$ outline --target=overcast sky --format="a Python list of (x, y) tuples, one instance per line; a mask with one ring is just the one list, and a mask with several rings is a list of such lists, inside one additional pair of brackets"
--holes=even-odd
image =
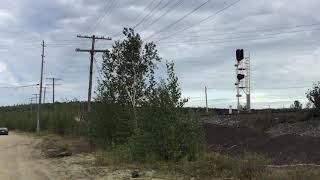
[[(253, 108), (264, 108), (268, 107), (277, 108), (284, 106), (288, 107), (295, 99), (306, 102), (305, 93), (314, 82), (320, 80), (319, 72), (320, 62), (320, 23), (319, 0), (193, 0), (37, 0), (2, 0), (0, 7), (0, 87), (1, 94), (0, 105), (7, 105), (27, 103), (32, 94), (37, 93), (37, 88), (2, 88), (5, 86), (34, 84), (39, 82), (40, 76), (41, 48), (40, 44), (42, 40), (46, 41), (44, 70), (46, 77), (56, 77), (62, 79), (56, 89), (56, 98), (61, 101), (66, 99), (70, 100), (76, 98), (84, 101), (87, 96), (89, 61), (89, 53), (76, 53), (75, 48), (90, 48), (90, 42), (86, 39), (77, 39), (76, 34), (109, 36), (116, 40), (122, 38), (121, 33), (123, 27), (135, 27), (136, 32), (140, 33), (144, 41), (154, 41), (157, 45), (163, 61), (159, 66), (159, 73), (163, 72), (165, 60), (173, 60), (176, 64), (176, 69), (184, 97), (191, 98), (186, 106), (204, 106), (204, 87), (208, 86), (209, 107), (227, 108), (229, 105), (236, 106), (235, 73), (235, 49), (244, 48), (246, 56), (251, 55), (251, 64), (252, 104)], [(110, 48), (113, 41), (106, 41), (98, 40), (97, 48)], [(94, 79), (95, 87), (98, 76), (97, 68), (95, 70)], [(101, 64), (101, 53), (95, 56), (98, 63)], [(51, 100), (52, 88), (47, 94), (47, 101)], [(47, 79), (45, 84), (50, 83)]]

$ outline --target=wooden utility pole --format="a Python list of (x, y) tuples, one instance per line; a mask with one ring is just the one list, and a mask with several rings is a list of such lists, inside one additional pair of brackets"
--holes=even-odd
[(54, 106), (55, 100), (55, 85), (58, 85), (54, 83), (57, 81), (62, 79), (53, 77), (51, 78), (47, 78), (45, 79), (52, 80), (52, 86), (51, 84), (52, 88), (52, 102)]
[[(33, 112), (33, 101), (34, 97), (31, 97), (30, 100), (30, 106), (31, 116)], [(36, 98), (36, 100), (37, 100), (37, 99)]]
[(37, 105), (38, 98), (39, 94), (33, 94), (33, 96), (36, 96), (31, 98), (33, 100), (34, 98), (35, 102), (35, 105)]
[(91, 110), (91, 100), (92, 86), (92, 82), (93, 68), (94, 54), (97, 52), (107, 52), (107, 50), (96, 50), (95, 47), (95, 42), (97, 39), (102, 40), (113, 40), (109, 37), (98, 37), (94, 35), (90, 36), (87, 36), (77, 35), (78, 38), (84, 38), (91, 39), (92, 41), (92, 45), (90, 50), (86, 49), (81, 49), (77, 48), (76, 51), (79, 52), (89, 52), (90, 54), (90, 61), (89, 78), (89, 82), (88, 95), (87, 112), (90, 112)]
[(43, 104), (45, 104), (46, 98), (47, 88), (48, 87), (44, 86), (44, 93), (43, 100)]
[(42, 56), (41, 65), (41, 70), (40, 81), (39, 96), (38, 110), (37, 113), (37, 133), (41, 132), (40, 131), (40, 112), (41, 108), (42, 94), (43, 78), (43, 71), (44, 57), (45, 57), (44, 53), (44, 49), (46, 46), (44, 40), (43, 40), (41, 45), (42, 47), (42, 53), (41, 58)]
[(208, 106), (207, 93), (207, 87), (205, 85), (205, 94), (206, 108), (206, 114), (208, 114)]

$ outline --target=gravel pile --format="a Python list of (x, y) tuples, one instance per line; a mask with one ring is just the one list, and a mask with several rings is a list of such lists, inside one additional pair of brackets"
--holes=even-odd
[(291, 134), (296, 135), (303, 136), (320, 137), (320, 120), (316, 120), (312, 121), (306, 121), (294, 123), (285, 123), (279, 124), (269, 129), (269, 130), (266, 132), (272, 136), (279, 136), (287, 134)]

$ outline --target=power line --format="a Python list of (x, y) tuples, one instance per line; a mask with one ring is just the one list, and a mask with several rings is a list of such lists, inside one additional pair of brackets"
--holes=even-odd
[(195, 12), (202, 7), (207, 4), (210, 0), (206, 0), (206, 1), (198, 6), (194, 9), (183, 16), (177, 20), (161, 29), (155, 33), (147, 37), (146, 39), (149, 39), (162, 32), (166, 30), (180, 22)]
[[(133, 23), (142, 15), (144, 11), (146, 11), (150, 6), (151, 8), (152, 4), (156, 1), (154, 0), (153, 0), (148, 3), (150, 4), (147, 4), (141, 12), (136, 16), (135, 17), (131, 22), (132, 22), (130, 26), (130, 27), (134, 26), (132, 25), (136, 23)], [(121, 31), (117, 33), (116, 32), (113, 36), (112, 34), (112, 37), (117, 37), (122, 34), (122, 31)]]
[[(170, 34), (170, 35), (160, 39), (161, 40), (156, 41), (158, 42), (162, 40), (167, 39), (171, 37), (176, 34), (180, 33), (191, 28), (204, 22), (213, 17), (230, 8), (240, 2), (242, 0), (238, 0), (225, 7), (219, 10), (213, 14), (208, 16), (197, 23), (182, 29), (172, 34)], [(153, 36), (149, 37), (150, 38)]]
[[(170, 7), (172, 8), (168, 8), (167, 11), (166, 11), (157, 18), (146, 27), (144, 28), (142, 32), (149, 28), (154, 24), (158, 22), (161, 18), (165, 16), (169, 13), (174, 9), (182, 4), (183, 0), (179, 0), (172, 6)], [(168, 1), (167, 5), (170, 4), (171, 1)]]
[[(158, 13), (159, 12), (160, 12), (168, 6), (172, 1), (168, 0), (165, 4), (156, 10), (156, 12), (154, 12), (152, 16), (149, 16), (151, 17), (147, 20), (152, 19), (152, 17), (157, 15)], [(147, 23), (142, 27), (141, 28), (142, 31), (140, 33), (144, 31), (151, 26), (153, 26), (151, 25), (155, 23), (153, 23), (154, 21), (154, 20), (150, 22), (152, 23), (148, 23), (147, 25)]]
[(7, 89), (12, 88), (23, 88), (32, 87), (39, 86), (39, 84), (34, 84), (30, 85), (25, 85), (11, 86), (0, 86), (0, 88), (9, 88)]
[[(291, 32), (280, 33), (276, 33), (272, 36), (263, 37), (257, 38), (247, 37), (243, 37), (224, 39), (207, 39), (195, 41), (191, 41), (175, 42), (164, 42), (161, 44), (165, 44), (168, 46), (172, 45), (175, 46), (180, 44), (184, 45), (186, 44), (190, 45), (194, 45), (213, 44), (219, 44), (241, 41), (250, 41), (263, 40), (276, 38), (281, 37), (281, 35), (289, 34), (294, 33), (298, 33), (311, 31), (320, 30), (320, 29), (314, 29), (310, 30), (307, 30)], [(273, 35), (271, 34), (270, 34), (268, 35)]]
[[(94, 26), (92, 26), (92, 28), (88, 31), (90, 32), (94, 31), (100, 24), (102, 22), (106, 16), (110, 11), (115, 1), (116, 0), (111, 0), (111, 2), (107, 1), (109, 0), (106, 0), (105, 8), (104, 8), (103, 12), (99, 18), (98, 19), (98, 20)], [(109, 2), (109, 6), (108, 7), (108, 2)]]
[[(275, 36), (289, 34), (301, 33), (302, 32), (316, 31), (320, 30), (320, 28), (316, 28), (312, 29), (306, 29), (290, 31), (282, 32), (278, 32), (262, 34), (257, 34), (256, 36), (272, 37)], [(244, 38), (251, 38), (247, 36), (237, 36), (239, 37), (229, 38), (212, 39), (205, 38), (207, 39), (197, 39), (196, 43), (197, 42), (204, 42), (208, 41), (223, 40), (235, 40), (240, 39), (240, 40)], [(180, 43), (187, 42), (195, 42), (194, 40), (188, 39), (190, 40), (180, 41)], [(170, 41), (164, 41), (164, 43), (170, 43)], [(175, 43), (178, 41), (173, 41), (171, 42)], [(215, 36), (210, 36), (213, 37)]]
[(98, 73), (98, 79), (99, 77), (101, 82), (103, 80), (102, 75), (103, 74), (101, 69), (100, 66), (99, 66), (97, 61), (95, 57), (94, 56), (94, 60), (96, 67), (96, 69)]
[(145, 22), (148, 17), (158, 8), (163, 1), (164, 0), (160, 0), (154, 7), (155, 8), (150, 9), (152, 10), (148, 12), (138, 23), (133, 26), (133, 29), (137, 28), (138, 26)]
[[(291, 30), (297, 29), (305, 27), (318, 26), (320, 25), (320, 23), (312, 23), (314, 24), (310, 24), (298, 25), (293, 27), (285, 28), (268, 28), (258, 29), (246, 31), (235, 31), (219, 33), (207, 34), (203, 34), (191, 36), (189, 36), (186, 38), (196, 38), (204, 36), (216, 37), (215, 36), (230, 34), (233, 35), (237, 35), (249, 33), (258, 33), (256, 32), (270, 33), (270, 31), (278, 30), (282, 31)], [(179, 34), (176, 36), (181, 36), (185, 37), (183, 34)], [(161, 39), (162, 41), (162, 38), (157, 38), (159, 39), (158, 43)], [(214, 31), (216, 29), (210, 29)], [(206, 31), (209, 33), (212, 31)], [(198, 33), (193, 31), (192, 31), (194, 33)], [(156, 41), (158, 39), (156, 38), (155, 38)], [(164, 41), (166, 39), (164, 38), (163, 38)], [(181, 39), (180, 37), (179, 39)]]

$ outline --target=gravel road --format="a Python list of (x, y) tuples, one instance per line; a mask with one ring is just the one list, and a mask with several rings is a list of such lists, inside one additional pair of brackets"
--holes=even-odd
[(39, 140), (31, 137), (31, 136), (10, 132), (8, 136), (4, 135), (0, 135), (0, 179), (7, 180), (41, 180), (62, 179), (55, 176), (50, 172), (50, 168), (45, 164), (43, 163), (44, 159), (41, 160), (40, 151), (37, 147)]

